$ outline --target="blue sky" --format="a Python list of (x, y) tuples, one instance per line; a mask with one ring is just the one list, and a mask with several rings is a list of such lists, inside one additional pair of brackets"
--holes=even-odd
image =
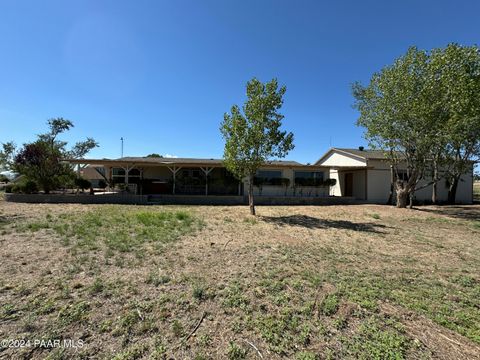
[(125, 137), (125, 155), (142, 156), (153, 152), (184, 157), (221, 157), (224, 149), (218, 126), (233, 103), (241, 104), (245, 98), (245, 82), (254, 76), (265, 82), (276, 76), (287, 88), (283, 110), (285, 129), (294, 132), (296, 147), (287, 158), (312, 163), (331, 146), (354, 147), (365, 144), (361, 129), (354, 125), (357, 115), (352, 107), (350, 84), (356, 80), (367, 82), (373, 72), (390, 63), (411, 45), (427, 49), (444, 46), (451, 41), (470, 46), (479, 42), (480, 29), (478, 25), (479, 1), (287, 1), (277, 0), (209, 1), (205, 0), (133, 1), (0, 1), (0, 143), (12, 140), (19, 144), (33, 139), (35, 134), (45, 131), (47, 118), (62, 116), (72, 120), (76, 127), (64, 138), (74, 141), (91, 135), (101, 144), (89, 157), (120, 157), (120, 137)]

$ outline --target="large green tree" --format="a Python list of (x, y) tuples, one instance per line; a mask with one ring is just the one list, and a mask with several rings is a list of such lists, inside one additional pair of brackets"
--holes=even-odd
[(440, 159), (445, 170), (444, 175), (449, 185), (448, 203), (455, 203), (457, 188), (463, 174), (471, 171), (474, 162), (478, 162), (480, 158), (480, 54), (478, 46), (461, 46), (457, 44), (449, 44), (446, 48), (433, 49), (430, 55), (430, 83), (436, 88), (435, 95), (436, 106), (440, 128), (437, 133), (438, 143), (443, 145)]
[(57, 118), (48, 120), (49, 131), (43, 134), (38, 135), (37, 139), (33, 142), (24, 144), (18, 151), (12, 142), (3, 144), (3, 149), (0, 153), (0, 158), (4, 166), (10, 170), (25, 176), (29, 180), (33, 181), (46, 193), (64, 184), (66, 181), (71, 180), (75, 177), (72, 166), (64, 161), (65, 159), (80, 158), (84, 157), (90, 150), (98, 145), (96, 141), (91, 138), (76, 143), (69, 149), (67, 149), (67, 142), (58, 139), (59, 135), (69, 130), (74, 126), (71, 121), (61, 118)]
[(397, 207), (405, 207), (409, 199), (419, 189), (433, 184), (432, 201), (437, 202), (437, 184), (442, 178), (446, 178), (450, 184), (449, 193), (449, 201), (454, 203), (456, 191), (461, 175), (471, 168), (472, 162), (478, 160), (480, 152), (480, 100), (478, 96), (480, 92), (480, 60), (478, 47), (463, 47), (456, 44), (450, 44), (446, 48), (434, 49), (428, 52), (412, 47), (391, 65), (374, 74), (366, 87), (356, 82), (353, 86), (353, 94), (356, 100), (355, 105), (360, 114), (357, 124), (366, 128), (365, 136), (373, 146), (384, 150), (397, 174), (399, 168), (407, 167), (409, 178), (396, 181)]
[[(406, 207), (409, 199), (418, 188), (419, 183), (427, 170), (427, 160), (430, 156), (433, 142), (431, 131), (432, 116), (427, 105), (430, 94), (426, 85), (428, 66), (428, 57), (427, 53), (411, 47), (406, 54), (395, 61), (393, 65), (385, 67), (379, 72), (374, 74), (366, 87), (357, 82), (353, 86), (353, 94), (356, 100), (355, 106), (359, 110), (360, 114), (357, 124), (366, 128), (365, 136), (372, 147), (383, 149), (389, 159), (397, 178), (396, 185), (397, 207)], [(400, 180), (398, 176), (398, 169), (406, 167), (409, 179)]]
[(250, 213), (255, 216), (255, 210), (253, 192), (253, 183), (256, 172), (260, 167), (273, 158), (283, 158), (294, 148), (292, 133), (281, 130), (283, 116), (279, 111), (283, 103), (283, 97), (286, 91), (286, 86), (279, 87), (277, 80), (273, 79), (265, 84), (254, 78), (248, 82), (246, 87), (247, 99), (241, 109), (236, 105), (232, 106), (230, 113), (225, 113), (220, 129), (225, 141), (224, 156), (224, 164), (231, 173), (240, 180), (248, 178), (248, 189)]

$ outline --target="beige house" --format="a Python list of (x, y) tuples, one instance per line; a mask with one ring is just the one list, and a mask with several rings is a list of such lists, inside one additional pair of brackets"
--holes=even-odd
[[(294, 161), (269, 161), (257, 172), (254, 183), (254, 194), (265, 198), (270, 197), (278, 199), (309, 198), (333, 198), (373, 203), (386, 204), (390, 194), (392, 172), (388, 161), (382, 151), (376, 150), (330, 148), (314, 165), (304, 164)], [(122, 189), (132, 194), (159, 196), (196, 196), (217, 197), (221, 196), (240, 197), (247, 195), (248, 179), (238, 181), (225, 167), (221, 159), (172, 158), (143, 157), (126, 157), (118, 159), (90, 159), (68, 160), (77, 166), (79, 175), (91, 180), (94, 185), (101, 179), (113, 186), (112, 191)], [(473, 203), (473, 165), (472, 170), (462, 176), (457, 192), (457, 202), (468, 204)], [(432, 193), (431, 185), (415, 193), (415, 199), (419, 201), (430, 201)], [(448, 189), (445, 180), (441, 180), (437, 186), (439, 202), (447, 200)], [(408, 175), (406, 170), (400, 170), (398, 175), (405, 179)]]
[[(390, 194), (392, 172), (391, 171), (390, 164), (385, 157), (383, 151), (379, 150), (366, 150), (362, 148), (356, 149), (330, 148), (315, 164), (315, 165), (329, 168), (329, 177), (337, 180), (336, 185), (330, 188), (330, 195), (337, 196), (352, 196), (356, 199), (368, 202), (381, 204), (387, 202)], [(469, 204), (473, 203), (473, 165), (471, 171), (462, 176), (458, 186), (456, 200), (458, 203)], [(415, 193), (415, 199), (419, 201), (427, 201), (431, 200), (432, 194), (432, 186), (430, 185), (420, 190)], [(437, 186), (437, 192), (439, 201), (447, 201), (448, 187), (445, 180), (440, 180)], [(399, 171), (399, 176), (405, 179), (408, 175), (406, 169)], [(428, 184), (428, 179), (423, 181), (423, 184)]]
[[(225, 167), (221, 159), (172, 158), (140, 157), (125, 157), (118, 159), (89, 159), (69, 160), (69, 162), (78, 165), (78, 174), (96, 183), (101, 177), (108, 183), (127, 187), (131, 193), (143, 195), (171, 195), (244, 196), (248, 187), (248, 180), (238, 181)], [(269, 161), (256, 173), (254, 191), (256, 195), (276, 197), (329, 197), (329, 185), (324, 181), (328, 179), (329, 169), (322, 166), (302, 164), (294, 161)]]

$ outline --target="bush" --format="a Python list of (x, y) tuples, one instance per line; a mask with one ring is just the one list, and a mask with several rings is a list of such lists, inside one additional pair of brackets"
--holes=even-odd
[(27, 180), (14, 184), (7, 190), (6, 188), (6, 192), (19, 193), (29, 194), (38, 192), (38, 185), (32, 180)]
[(83, 191), (84, 189), (89, 188), (91, 187), (91, 183), (89, 180), (79, 177), (75, 179), (75, 185)]
[(315, 187), (325, 187), (334, 186), (336, 183), (336, 179), (324, 179), (326, 180), (311, 178), (296, 177), (295, 180), (295, 184), (296, 186)]
[(98, 183), (98, 187), (102, 189), (105, 189), (107, 186), (107, 184), (105, 180), (101, 179), (100, 179)]

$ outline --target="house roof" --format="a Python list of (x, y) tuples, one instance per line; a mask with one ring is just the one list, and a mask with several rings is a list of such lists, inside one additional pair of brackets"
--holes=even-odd
[(342, 148), (331, 148), (333, 149), (340, 150), (338, 151), (349, 153), (349, 154), (361, 157), (365, 159), (386, 159), (386, 158), (384, 150), (365, 149), (361, 150), (360, 149)]
[[(124, 157), (116, 159), (65, 159), (65, 161), (76, 164), (109, 165), (132, 163), (140, 165), (173, 165), (196, 166), (215, 166), (219, 167), (223, 166), (223, 160), (210, 158), (211, 159), (191, 158), (176, 158), (154, 157)], [(273, 160), (266, 163), (265, 166), (277, 167), (311, 167), (311, 165), (302, 164), (296, 161), (289, 161)]]
[(325, 160), (332, 152), (336, 152), (341, 154), (353, 156), (353, 157), (366, 160), (373, 159), (378, 160), (382, 160), (387, 158), (383, 150), (363, 149), (364, 150), (349, 148), (338, 148), (332, 147), (314, 164), (319, 164)]

